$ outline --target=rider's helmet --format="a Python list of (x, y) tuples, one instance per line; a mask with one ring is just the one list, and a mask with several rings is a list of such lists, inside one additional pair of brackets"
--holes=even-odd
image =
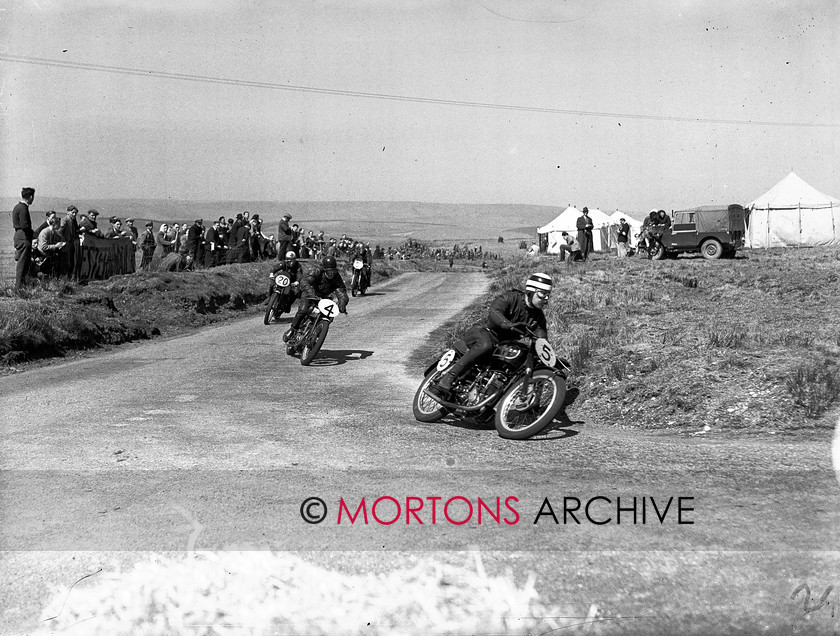
[(296, 262), (297, 256), (294, 251), (287, 251), (285, 255), (285, 263), (289, 266), (291, 266)]
[(331, 279), (336, 273), (337, 271), (337, 263), (335, 257), (331, 256), (326, 256), (322, 261), (322, 267), (326, 276)]
[(541, 301), (537, 304), (539, 308), (542, 308), (552, 290), (553, 286), (551, 277), (544, 273), (534, 273), (527, 280), (525, 289), (528, 299), (533, 303), (535, 294)]

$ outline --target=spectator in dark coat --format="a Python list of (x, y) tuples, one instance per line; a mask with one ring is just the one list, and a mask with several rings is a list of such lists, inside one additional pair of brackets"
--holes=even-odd
[(290, 250), (294, 237), (294, 233), (288, 222), (292, 217), (290, 213), (285, 213), (281, 221), (279, 222), (277, 240), (277, 255), (285, 255)]
[(221, 249), (221, 241), (219, 235), (220, 222), (217, 219), (207, 230), (204, 236), (205, 248), (205, 268), (215, 267), (218, 263), (218, 259)]
[(103, 233), (97, 226), (97, 219), (99, 212), (94, 209), (88, 211), (87, 216), (83, 215), (80, 224), (80, 234), (88, 234), (92, 236), (103, 237)]
[(594, 224), (592, 220), (589, 216), (589, 212), (588, 207), (584, 207), (582, 211), (582, 215), (578, 218), (576, 223), (578, 243), (580, 244), (582, 258), (586, 262), (589, 254), (592, 250), (593, 232)]
[(153, 225), (152, 221), (148, 221), (145, 225), (145, 230), (139, 239), (139, 243), (142, 254), (140, 268), (146, 270), (150, 267), (154, 254), (156, 243), (156, 238), (153, 229)]
[(13, 227), (15, 231), (13, 241), (15, 252), (16, 268), (15, 291), (20, 292), (25, 285), (26, 279), (30, 271), (32, 259), (32, 242), (34, 236), (29, 208), (34, 200), (35, 190), (29, 187), (23, 187), (21, 193), (21, 201), (13, 207), (12, 215)]
[(63, 273), (68, 276), (71, 280), (78, 280), (81, 269), (81, 247), (79, 237), (79, 224), (77, 220), (78, 208), (74, 205), (68, 206), (66, 215), (61, 221), (59, 228), (65, 243)]

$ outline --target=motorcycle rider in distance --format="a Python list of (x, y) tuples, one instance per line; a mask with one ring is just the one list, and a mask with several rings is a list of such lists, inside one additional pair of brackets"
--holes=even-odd
[(354, 250), (350, 258), (351, 263), (358, 259), (359, 259), (364, 263), (363, 272), (367, 288), (371, 286), (371, 270), (373, 258), (370, 249), (366, 247), (360, 241), (355, 244)]
[(497, 296), (491, 303), (486, 322), (482, 324), (477, 324), (468, 329), (463, 338), (469, 349), (461, 358), (448, 368), (437, 384), (438, 388), (447, 396), (456, 380), (477, 361), (482, 357), (489, 354), (500, 341), (514, 340), (522, 335), (521, 325), (527, 326), (538, 337), (547, 338), (547, 321), (542, 309), (547, 305), (552, 287), (552, 279), (545, 273), (534, 273), (527, 280), (524, 293), (521, 289), (512, 289)]
[(346, 307), (349, 300), (345, 284), (337, 269), (336, 259), (332, 256), (323, 257), (321, 266), (313, 268), (308, 275), (300, 280), (300, 286), (302, 302), (298, 304), (298, 309), (292, 322), (290, 329), (286, 331), (283, 337), (283, 342), (289, 342), (304, 319), (319, 300), (329, 297), (335, 291), (340, 313), (347, 313)]
[(303, 271), (302, 267), (298, 261), (295, 252), (290, 250), (286, 252), (284, 260), (278, 260), (269, 275), (271, 282), (269, 288), (269, 302), (271, 299), (271, 295), (274, 289), (274, 278), (282, 271), (288, 273), (290, 280), (290, 285), (281, 292), (287, 296), (292, 294), (295, 298), (284, 298), (284, 301), (288, 301), (289, 307), (300, 294), (299, 284), (302, 277)]

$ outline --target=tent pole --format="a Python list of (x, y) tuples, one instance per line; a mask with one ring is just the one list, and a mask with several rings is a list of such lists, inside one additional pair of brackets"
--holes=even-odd
[(798, 202), (797, 206), (798, 208), (798, 213), (799, 221), (798, 219), (799, 227), (799, 240), (798, 247), (801, 247), (802, 243), (802, 225), (801, 202)]

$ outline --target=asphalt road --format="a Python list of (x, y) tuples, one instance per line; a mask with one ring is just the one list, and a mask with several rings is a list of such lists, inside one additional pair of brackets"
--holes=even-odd
[[(802, 597), (790, 598), (803, 581), (816, 593), (840, 584), (840, 497), (831, 462), (830, 440), (679, 438), (619, 430), (608, 423), (580, 420), (575, 404), (538, 439), (516, 443), (499, 438), (494, 429), (467, 422), (417, 423), (410, 404), (423, 370), (407, 364), (409, 354), (437, 327), (487, 287), (482, 274), (411, 273), (372, 289), (368, 296), (351, 300), (349, 316), (339, 316), (311, 368), (285, 355), (279, 338), (289, 319), (267, 327), (255, 317), (176, 338), (128, 346), (102, 356), (38, 369), (2, 379), (2, 488), (0, 492), (3, 612), (0, 633), (28, 632), (35, 626), (51, 587), (117, 561), (124, 566), (150, 552), (247, 548), (295, 551), (324, 566), (352, 573), (399, 568), (411, 554), (446, 560), (466, 549), (482, 550), (489, 573), (512, 569), (520, 582), (533, 572), (543, 600), (579, 609), (583, 616), (594, 602), (614, 618), (601, 629), (642, 633), (759, 631), (770, 633), (824, 633), (840, 626), (840, 608), (805, 612)], [(303, 500), (318, 496), (327, 507), (321, 524), (306, 523), (300, 514)], [(308, 513), (324, 513), (318, 503)]]

